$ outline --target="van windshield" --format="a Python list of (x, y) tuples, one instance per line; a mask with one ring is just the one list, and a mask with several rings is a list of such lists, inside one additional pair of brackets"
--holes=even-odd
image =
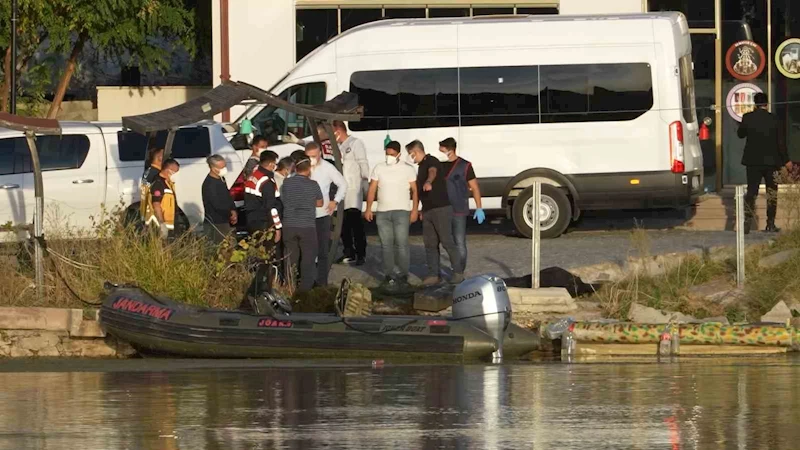
[(695, 88), (691, 55), (686, 55), (679, 59), (679, 65), (681, 89), (681, 99), (683, 115), (684, 120), (687, 124), (696, 122), (695, 99)]

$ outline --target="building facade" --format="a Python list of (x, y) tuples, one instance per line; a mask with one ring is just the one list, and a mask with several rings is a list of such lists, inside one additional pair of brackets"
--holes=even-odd
[[(796, 0), (477, 0), (213, 0), (213, 71), (215, 85), (224, 79), (245, 81), (266, 89), (279, 80), (297, 61), (334, 36), (362, 24), (387, 18), (465, 17), (504, 14), (614, 14), (659, 11), (679, 11), (686, 15), (691, 29), (698, 115), (708, 126), (708, 139), (703, 142), (706, 189), (712, 192), (726, 185), (744, 183), (744, 171), (739, 163), (744, 143), (735, 136), (739, 118), (748, 108), (754, 92), (763, 91), (770, 97), (773, 111), (781, 118), (786, 143), (793, 160), (800, 160), (800, 38), (800, 8)], [(234, 111), (223, 120), (235, 119), (238, 111)]]

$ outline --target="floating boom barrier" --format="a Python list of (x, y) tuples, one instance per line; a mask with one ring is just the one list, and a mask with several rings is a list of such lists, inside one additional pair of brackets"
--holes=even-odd
[[(671, 324), (679, 330), (680, 345), (730, 345), (776, 347), (786, 347), (800, 351), (800, 330), (794, 327), (772, 324), (727, 325), (719, 323), (704, 323), (702, 324)], [(665, 324), (603, 323), (579, 322), (574, 324), (573, 333), (575, 340), (581, 343), (614, 344), (658, 344), (666, 326)], [(539, 329), (541, 334), (550, 323), (542, 323)]]

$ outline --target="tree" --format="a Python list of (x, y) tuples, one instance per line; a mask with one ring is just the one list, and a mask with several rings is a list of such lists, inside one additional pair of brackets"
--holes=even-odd
[[(18, 74), (18, 82), (26, 74), (34, 72), (38, 87), (42, 87), (40, 81), (50, 79), (49, 65), (42, 63), (38, 63), (32, 66), (30, 64), (35, 55), (47, 38), (53, 14), (52, 4), (47, 0), (18, 0), (18, 14), (17, 41), (18, 53), (16, 70)], [(0, 85), (0, 110), (8, 111), (10, 85), (11, 57), (10, 35), (11, 31), (11, 1), (2, 1), (0, 5), (0, 55), (2, 55), (2, 63), (3, 79)]]
[(163, 70), (169, 66), (169, 48), (182, 47), (194, 56), (196, 49), (194, 18), (193, 12), (185, 7), (184, 0), (45, 0), (53, 10), (48, 36), (52, 50), (69, 55), (64, 69), (54, 92), (54, 98), (47, 116), (55, 119), (68, 88), (81, 54), (89, 42), (95, 47), (102, 58), (126, 65), (138, 65), (149, 70)]

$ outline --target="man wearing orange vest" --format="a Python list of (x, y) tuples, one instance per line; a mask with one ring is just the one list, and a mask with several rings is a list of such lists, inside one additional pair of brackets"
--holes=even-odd
[(180, 165), (175, 159), (168, 159), (162, 163), (162, 168), (150, 187), (149, 197), (142, 201), (147, 201), (146, 211), (145, 215), (146, 219), (146, 224), (150, 225), (157, 226), (161, 237), (166, 238), (170, 237), (174, 234), (177, 205), (175, 187), (177, 175), (179, 171)]

